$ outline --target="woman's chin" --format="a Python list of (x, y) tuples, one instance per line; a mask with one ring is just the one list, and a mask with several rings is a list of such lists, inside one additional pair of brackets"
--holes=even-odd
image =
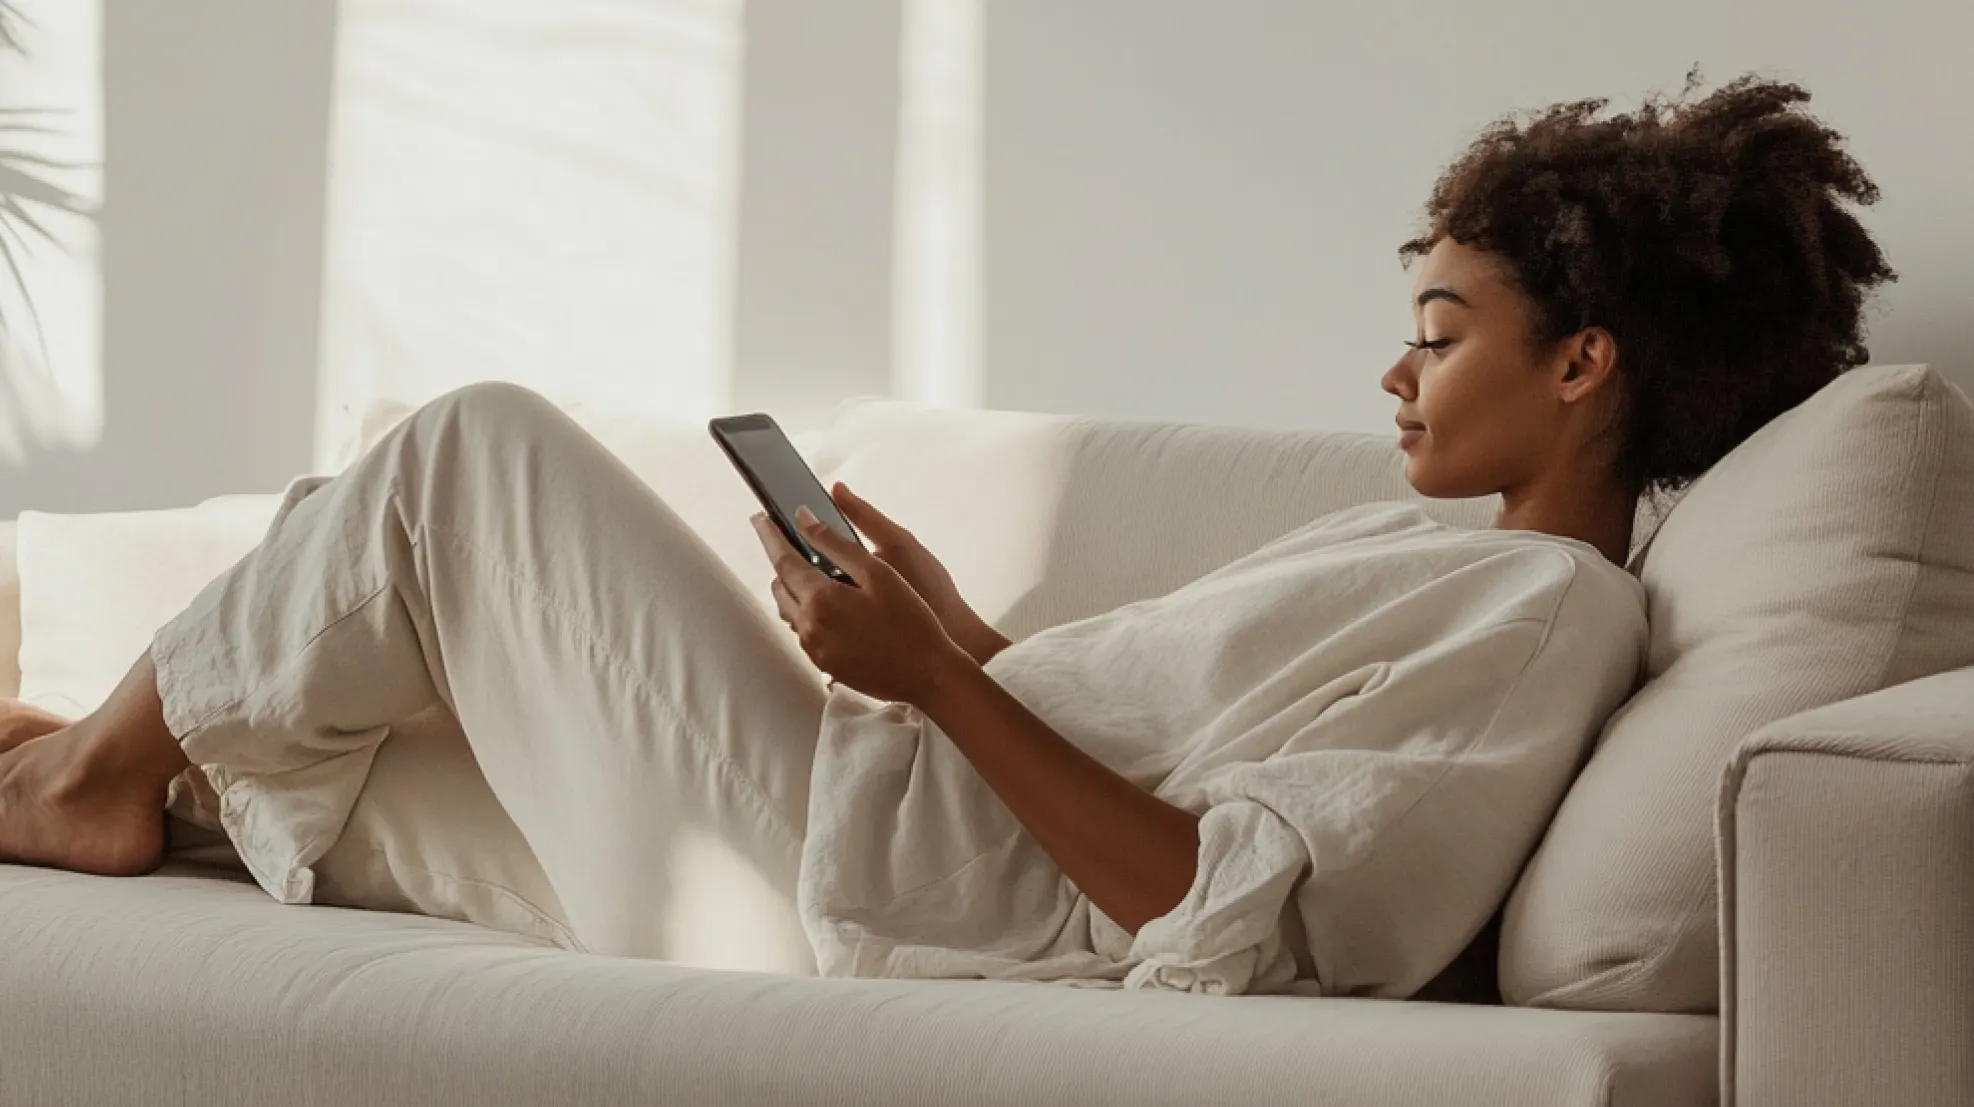
[(1406, 478), (1411, 487), (1422, 496), (1437, 499), (1461, 499), (1487, 494), (1470, 490), (1465, 483), (1449, 479), (1449, 476), (1416, 451), (1408, 453), (1405, 471)]
[(1431, 489), (1434, 484), (1429, 466), (1425, 465), (1417, 454), (1407, 450), (1405, 464), (1405, 476), (1407, 481), (1416, 492), (1428, 496), (1436, 495)]

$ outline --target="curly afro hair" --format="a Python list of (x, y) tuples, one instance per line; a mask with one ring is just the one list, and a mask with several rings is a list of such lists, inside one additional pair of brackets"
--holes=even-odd
[(1446, 237), (1497, 256), (1537, 307), (1537, 340), (1558, 341), (1589, 326), (1605, 327), (1618, 341), (1621, 395), (1617, 476), (1639, 492), (1673, 492), (1698, 476), (1756, 430), (1868, 356), (1863, 340), (1863, 301), (1871, 288), (1896, 278), (1874, 241), (1841, 201), (1871, 205), (1879, 191), (1834, 132), (1801, 109), (1810, 94), (1793, 84), (1744, 77), (1695, 100), (1696, 71), (1678, 98), (1654, 97), (1633, 113), (1599, 118), (1608, 101), (1596, 99), (1556, 105), (1521, 119), (1511, 116), (1492, 124), (1440, 178), (1426, 206), (1428, 230), (1399, 249), (1406, 264)]

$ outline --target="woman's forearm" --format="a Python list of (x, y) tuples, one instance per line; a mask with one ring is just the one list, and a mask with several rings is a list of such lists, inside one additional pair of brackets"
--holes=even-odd
[(1011, 644), (1011, 640), (983, 621), (978, 621), (967, 630), (964, 640), (959, 641), (962, 649), (983, 667), (994, 656)]
[(1071, 744), (979, 668), (961, 661), (943, 666), (916, 705), (951, 738), (1010, 809), (1069, 877), (1111, 920), (1134, 935), (1144, 923), (1168, 912), (1184, 898), (1196, 878), (1199, 816), (1162, 801)]

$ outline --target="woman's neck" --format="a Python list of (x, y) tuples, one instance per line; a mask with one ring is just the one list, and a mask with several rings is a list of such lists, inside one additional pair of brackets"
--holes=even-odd
[(1607, 559), (1622, 567), (1628, 558), (1639, 496), (1616, 489), (1589, 490), (1580, 487), (1564, 490), (1538, 488), (1504, 491), (1495, 523), (1497, 529), (1528, 530), (1579, 540), (1596, 547)]

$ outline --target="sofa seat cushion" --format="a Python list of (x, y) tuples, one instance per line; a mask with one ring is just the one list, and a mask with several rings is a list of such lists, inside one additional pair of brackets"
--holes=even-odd
[(1585, 1013), (1370, 1000), (1126, 993), (1014, 982), (819, 980), (574, 954), (471, 926), (409, 915), (277, 905), (251, 884), (180, 867), (138, 880), (112, 880), (0, 865), (0, 1103), (393, 1104), (858, 1104), (1217, 1103), (1321, 1105), (1562, 1104), (1690, 1105), (1714, 1102), (1718, 1027), (1712, 1017)]

